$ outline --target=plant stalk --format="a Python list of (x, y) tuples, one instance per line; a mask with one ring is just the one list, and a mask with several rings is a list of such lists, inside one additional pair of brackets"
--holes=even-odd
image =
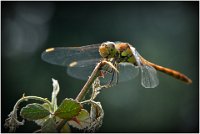
[[(100, 72), (100, 68), (104, 65), (106, 64), (102, 61), (98, 63), (93, 71), (91, 75), (83, 87), (82, 90), (81, 90), (76, 98), (77, 101), (80, 102), (82, 100), (86, 93), (90, 88), (90, 87), (94, 81), (98, 76), (98, 75)], [(62, 128), (67, 122), (67, 120), (63, 120), (65, 119), (62, 120), (58, 123), (57, 128), (57, 129), (59, 133)]]
[(99, 75), (100, 71), (101, 66), (102, 68), (103, 62), (99, 62), (96, 66), (88, 80), (80, 92), (76, 98), (76, 100), (80, 102), (82, 100), (86, 93), (87, 92), (94, 81)]

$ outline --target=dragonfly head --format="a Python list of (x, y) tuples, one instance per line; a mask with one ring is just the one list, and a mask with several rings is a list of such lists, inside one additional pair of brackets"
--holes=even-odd
[(106, 41), (108, 42), (104, 42), (100, 45), (99, 50), (100, 55), (104, 58), (113, 58), (115, 55), (117, 51), (115, 47), (115, 43), (114, 42)]

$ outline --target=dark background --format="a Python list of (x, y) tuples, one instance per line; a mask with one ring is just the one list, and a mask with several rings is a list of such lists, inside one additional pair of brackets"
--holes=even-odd
[[(182, 72), (188, 76), (193, 80), (192, 84), (188, 85), (169, 76), (159, 72), (158, 75), (160, 82), (159, 86), (153, 89), (146, 89), (141, 86), (140, 81), (140, 76), (133, 80), (122, 83), (110, 89), (103, 90), (96, 100), (101, 102), (105, 113), (103, 125), (98, 132), (199, 132), (199, 92), (198, 88), (199, 82), (198, 76), (199, 62), (198, 58), (199, 42), (199, 2), (1, 2), (2, 20), (2, 43), (1, 53), (2, 67), (1, 110), (1, 116), (2, 132), (8, 132), (3, 128), (4, 121), (12, 109), (16, 101), (21, 97), (24, 92), (27, 95), (34, 95), (51, 98), (52, 84), (51, 78), (56, 78), (59, 82), (61, 90), (58, 96), (59, 103), (66, 97), (70, 98), (75, 98), (83, 86), (85, 82), (80, 80), (75, 79), (67, 75), (64, 68), (46, 63), (41, 60), (41, 54), (47, 47), (59, 47), (80, 46), (107, 41), (121, 41), (128, 42), (133, 45), (142, 56), (153, 62)], [(29, 122), (25, 122), (25, 126), (18, 127), (17, 132), (32, 132), (38, 127)]]

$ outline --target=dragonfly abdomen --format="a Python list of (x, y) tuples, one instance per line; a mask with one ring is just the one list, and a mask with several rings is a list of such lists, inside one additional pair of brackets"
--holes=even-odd
[(192, 80), (185, 75), (177, 71), (167, 68), (163, 67), (159, 65), (157, 65), (148, 61), (146, 61), (146, 63), (152, 66), (157, 70), (167, 74), (175, 78), (185, 82), (188, 84), (191, 84), (192, 82)]

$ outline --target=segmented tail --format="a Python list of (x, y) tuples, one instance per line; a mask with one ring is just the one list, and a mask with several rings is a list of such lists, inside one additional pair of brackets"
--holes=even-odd
[(142, 60), (144, 63), (149, 65), (153, 67), (157, 70), (167, 74), (175, 78), (185, 82), (188, 84), (191, 84), (192, 82), (192, 80), (185, 75), (177, 71), (167, 68), (163, 67), (159, 65), (157, 65), (148, 61), (143, 58), (142, 59)]

